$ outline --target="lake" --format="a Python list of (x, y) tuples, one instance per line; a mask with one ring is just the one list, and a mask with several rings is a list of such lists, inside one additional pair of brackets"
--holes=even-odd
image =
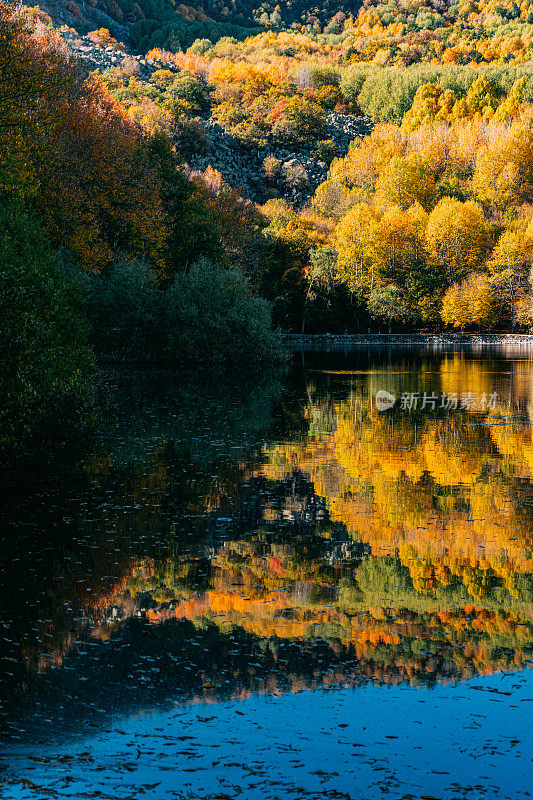
[(179, 376), (158, 370), (104, 369), (98, 390), (99, 434), (79, 473), (64, 481), (16, 489), (3, 503), (0, 579), (0, 798), (226, 799), (260, 800), (412, 798), (528, 798), (533, 790), (533, 575), (533, 356), (369, 348), (337, 353), (295, 353), (288, 367), (251, 384), (203, 376)]

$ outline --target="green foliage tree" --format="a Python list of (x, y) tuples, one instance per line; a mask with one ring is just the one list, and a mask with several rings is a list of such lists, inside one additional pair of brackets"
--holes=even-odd
[(75, 282), (68, 278), (42, 233), (39, 221), (16, 201), (0, 195), (0, 388), (2, 399), (0, 411), (0, 448), (2, 468), (6, 470), (31, 463), (59, 462), (70, 454), (73, 441), (81, 442), (90, 429), (94, 356), (87, 342), (88, 330)]
[(323, 138), (326, 127), (326, 118), (322, 107), (316, 102), (300, 97), (296, 97), (287, 102), (280, 112), (272, 127), (273, 136), (284, 143), (296, 145), (310, 143)]
[(230, 362), (253, 367), (270, 360), (276, 356), (279, 344), (277, 334), (273, 331), (270, 305), (266, 300), (253, 296), (243, 273), (235, 268), (225, 269), (214, 263), (204, 259), (194, 263), (188, 272), (178, 274), (166, 295), (165, 313), (168, 329), (165, 348), (168, 354), (179, 362), (193, 362), (199, 360), (216, 365)]
[(167, 279), (172, 278), (176, 271), (187, 268), (192, 262), (202, 256), (218, 260), (222, 255), (219, 232), (215, 220), (210, 211), (206, 191), (189, 180), (183, 172), (169, 139), (164, 136), (154, 136), (149, 140), (150, 155), (157, 167), (160, 182), (162, 202), (165, 211), (167, 232), (164, 255), (165, 267), (164, 274)]
[(177, 75), (167, 88), (165, 104), (174, 116), (178, 118), (183, 115), (196, 114), (203, 114), (209, 111), (210, 105), (210, 95), (209, 86), (203, 81), (189, 73), (184, 72)]
[(398, 321), (405, 317), (407, 308), (402, 300), (401, 293), (397, 286), (391, 284), (374, 289), (370, 294), (368, 304), (369, 311), (372, 317), (385, 320), (388, 326), (388, 331), (390, 334), (393, 321)]
[(304, 311), (303, 310), (301, 332), (304, 333), (306, 317), (307, 317), (308, 305), (311, 301), (316, 300), (319, 294), (328, 295), (333, 286), (337, 267), (337, 253), (331, 247), (323, 247), (310, 252), (310, 264), (306, 271), (306, 277), (308, 282), (308, 286), (305, 298)]
[(156, 354), (160, 346), (162, 315), (162, 291), (159, 287), (156, 274), (149, 264), (141, 260), (118, 256), (105, 276), (95, 276), (90, 282), (90, 301), (89, 312), (92, 325), (92, 339), (98, 352), (123, 357), (138, 359), (150, 358)]

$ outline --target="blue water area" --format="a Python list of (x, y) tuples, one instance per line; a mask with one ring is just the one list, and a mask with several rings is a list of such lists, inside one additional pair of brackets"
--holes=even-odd
[(274, 697), (254, 696), (234, 702), (194, 705), (162, 712), (146, 712), (134, 718), (118, 720), (100, 733), (57, 751), (57, 747), (41, 747), (33, 752), (15, 750), (3, 756), (14, 782), (3, 787), (2, 797), (24, 800), (44, 796), (113, 798), (120, 800), (147, 796), (153, 798), (181, 797), (266, 799), (335, 797), (342, 798), (473, 798), (517, 799), (531, 797), (533, 770), (533, 731), (530, 719), (533, 707), (533, 673), (527, 670), (519, 674), (498, 675), (428, 690), (405, 686), (363, 686), (347, 690), (307, 691)]
[[(288, 370), (249, 385), (185, 381), (179, 375), (116, 370), (102, 374), (98, 430), (89, 452), (81, 453), (79, 475), (18, 488), (0, 508), (0, 797), (9, 800), (92, 798), (103, 800), (413, 800), (523, 800), (533, 794), (533, 359), (497, 354), (366, 352), (298, 356)], [(380, 392), (390, 400), (380, 409), (377, 399)]]

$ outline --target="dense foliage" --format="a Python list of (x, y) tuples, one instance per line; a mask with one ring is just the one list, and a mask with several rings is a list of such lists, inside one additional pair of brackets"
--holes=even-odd
[(221, 271), (219, 265), (204, 259), (195, 262), (187, 273), (179, 272), (165, 291), (159, 286), (155, 272), (143, 261), (121, 259), (112, 265), (107, 276), (78, 276), (90, 299), (88, 315), (93, 327), (92, 339), (98, 352), (132, 360), (163, 360), (181, 364), (201, 361), (214, 365), (230, 361), (251, 368), (275, 359), (279, 341), (271, 326), (271, 312), (267, 300), (252, 295), (247, 278), (236, 267)]
[(398, 65), (403, 67), (418, 63), (472, 65), (496, 62), (525, 62), (531, 59), (531, 31), (533, 12), (529, 0), (518, 3), (513, 0), (475, 0), (465, 3), (445, 3), (439, 0), (348, 0), (339, 4), (328, 1), (317, 6), (303, 0), (273, 2), (268, 0), (255, 4), (242, 0), (224, 4), (218, 0), (174, 4), (167, 0), (95, 0), (90, 6), (70, 0), (59, 7), (49, 5), (56, 17), (86, 33), (96, 21), (105, 21), (120, 34), (129, 37), (138, 50), (155, 46), (173, 51), (185, 49), (199, 40), (208, 39), (212, 44), (224, 38), (237, 42), (252, 34), (267, 30), (302, 33), (344, 62), (370, 62), (378, 66)]
[[(204, 264), (217, 273), (211, 284), (231, 294), (232, 269), (241, 270), (243, 285), (272, 303), (275, 320), (288, 330), (386, 330), (428, 326), (527, 329), (532, 321), (530, 273), (532, 264), (531, 197), (533, 71), (529, 64), (529, 9), (473, 5), (469, 8), (369, 4), (292, 28), (293, 20), (267, 20), (245, 8), (212, 14), (216, 24), (249, 25), (258, 22), (270, 29), (253, 36), (197, 36), (191, 44), (161, 42), (147, 55), (159, 63), (148, 78), (128, 63), (90, 76), (73, 60), (43, 12), (29, 9), (16, 20), (3, 9), (0, 93), (1, 186), (32, 204), (53, 247), (63, 247), (69, 261), (98, 276), (92, 280), (94, 343), (108, 352), (168, 353), (171, 348), (169, 297)], [(260, 207), (246, 200), (212, 168), (195, 173), (183, 162), (210, 151), (203, 121), (209, 115), (219, 122), (250, 152), (265, 152), (263, 171), (272, 199)], [(306, 171), (280, 162), (268, 150), (274, 146), (313, 153), (330, 166), (328, 176), (303, 209), (295, 210), (276, 191), (278, 181), (305, 193)], [(330, 112), (368, 114), (378, 124), (369, 138), (354, 141), (343, 157), (327, 132)], [(123, 9), (117, 5), (104, 11), (137, 30), (167, 18), (167, 6)], [(200, 316), (207, 325), (227, 303), (216, 299), (192, 313), (190, 335)], [(242, 308), (241, 332), (256, 307), (258, 329), (266, 330), (265, 307), (250, 294), (251, 309)], [(185, 6), (173, 15), (190, 24), (212, 24)], [(91, 35), (96, 46), (122, 46), (102, 28)], [(229, 324), (206, 359), (220, 359), (220, 342), (232, 340)], [(477, 42), (467, 59), (462, 40)], [(124, 325), (105, 322), (127, 316)], [(127, 345), (122, 331), (131, 330)]]
[[(261, 147), (279, 137), (295, 146), (319, 140), (325, 134), (319, 123), (333, 103), (372, 103), (374, 116), (399, 119), (399, 123), (378, 125), (370, 137), (354, 141), (346, 157), (333, 159), (327, 180), (318, 187), (309, 207), (297, 214), (277, 199), (260, 210), (271, 221), (264, 233), (283, 253), (286, 268), (278, 279), (272, 270), (263, 291), (277, 299), (281, 322), (294, 328), (303, 325), (311, 307), (311, 327), (325, 324), (324, 308), (329, 308), (329, 329), (365, 328), (368, 314), (380, 325), (447, 324), (461, 328), (529, 326), (531, 317), (531, 195), (532, 143), (528, 75), (501, 69), (490, 74), (417, 68), (400, 73), (387, 69), (364, 75), (351, 67), (342, 74), (318, 65), (306, 75), (310, 88), (297, 88), (298, 72), (292, 81), (274, 83), (268, 74), (230, 62), (223, 67), (213, 61), (211, 102), (215, 116), (247, 146)], [(265, 158), (265, 170), (275, 180), (282, 166), (271, 157)], [(330, 248), (330, 268), (317, 270), (320, 255)], [(287, 290), (291, 296), (289, 313), (282, 311)], [(343, 310), (338, 310), (338, 292), (345, 293)], [(184, 65), (183, 57), (174, 56), (174, 63)], [(423, 82), (431, 75), (441, 83)]]
[[(0, 442), (4, 466), (51, 454), (57, 464), (59, 450), (75, 430), (78, 442), (89, 425), (94, 359), (87, 336), (99, 351), (137, 358), (166, 358), (175, 363), (192, 362), (247, 361), (250, 365), (274, 358), (278, 347), (268, 302), (253, 295), (248, 275), (270, 246), (260, 231), (267, 223), (233, 191), (219, 183), (191, 179), (181, 165), (181, 159), (165, 132), (145, 132), (96, 76), (89, 76), (69, 54), (61, 40), (35, 12), (16, 13), (0, 4), (0, 241), (3, 408), (0, 423)], [(177, 77), (171, 88), (176, 105), (192, 96), (200, 109), (207, 95), (197, 91), (197, 80)], [(249, 257), (257, 240), (256, 255)]]
[(39, 468), (51, 461), (57, 464), (70, 459), (69, 441), (74, 437), (79, 445), (90, 429), (94, 359), (87, 342), (88, 327), (83, 315), (81, 300), (74, 282), (66, 277), (57, 258), (44, 237), (38, 221), (17, 202), (0, 195), (0, 391), (2, 398), (0, 413), (0, 454), (3, 474), (29, 461)]
[[(503, 54), (491, 26), (498, 21), (488, 13), (478, 18), (472, 8), (467, 23), (477, 27), (480, 42), (492, 36), (493, 49), (482, 58), (454, 59), (443, 51), (400, 63), (401, 41), (393, 59), (370, 59), (347, 43), (359, 35), (386, 36), (364, 22), (374, 11), (368, 5), (355, 20), (342, 22), (343, 33), (312, 35), (308, 32), (270, 31), (244, 39), (197, 40), (185, 53), (154, 49), (147, 55), (166, 65), (144, 81), (115, 68), (101, 76), (111, 93), (147, 131), (163, 129), (189, 159), (210, 150), (201, 120), (210, 114), (243, 146), (265, 154), (262, 168), (273, 199), (256, 211), (254, 226), (261, 235), (253, 241), (254, 265), (248, 270), (253, 286), (274, 302), (276, 320), (291, 330), (365, 330), (445, 324), (457, 328), (527, 329), (531, 323), (531, 143), (533, 75), (524, 47)], [(285, 164), (269, 153), (274, 146), (315, 153), (330, 166), (329, 174), (304, 209), (297, 212), (278, 198), (277, 185), (305, 192), (306, 170)], [(348, 154), (341, 158), (334, 142), (327, 139), (328, 113), (366, 113), (378, 124), (370, 138), (353, 140)], [(464, 35), (464, 14), (452, 8), (443, 13), (443, 28)], [(202, 180), (220, 197), (231, 192), (216, 171), (208, 169)], [(527, 42), (529, 23), (522, 10), (513, 19)], [(406, 36), (415, 24), (404, 19), (401, 29)], [(240, 226), (232, 242), (237, 242), (249, 226)], [(424, 23), (422, 11), (415, 27)]]
[[(163, 130), (148, 132), (128, 112), (127, 98), (122, 106), (96, 76), (87, 77), (80, 64), (69, 57), (60, 39), (31, 14), (15, 19), (7, 8), (2, 6), (0, 21), (0, 186), (8, 196), (21, 198), (32, 205), (52, 246), (63, 248), (68, 259), (111, 286), (116, 276), (109, 266), (116, 261), (143, 261), (157, 283), (153, 291), (166, 289), (178, 272), (185, 271), (202, 256), (211, 258), (222, 274), (233, 265), (249, 263), (248, 247), (256, 237), (258, 259), (268, 246), (261, 234), (261, 220), (252, 220), (255, 212), (234, 192), (216, 181), (192, 180), (181, 166), (180, 156)], [(171, 104), (202, 111), (208, 96), (193, 76), (180, 75), (168, 86)], [(136, 303), (136, 285), (131, 283), (131, 297), (122, 296), (122, 304)]]
[(330, 219), (339, 260), (339, 276), (357, 292), (370, 299), (376, 288), (388, 287), (398, 292), (397, 319), (437, 321), (440, 314), (444, 322), (460, 327), (476, 325), (483, 327), (529, 325), (531, 317), (531, 286), (529, 281), (532, 262), (531, 217), (531, 180), (533, 135), (528, 112), (500, 121), (497, 109), (488, 123), (475, 117), (450, 121), (437, 120), (412, 130), (420, 91), (403, 126), (378, 125), (371, 136), (333, 165), (327, 182), (320, 187), (314, 202), (320, 216)]

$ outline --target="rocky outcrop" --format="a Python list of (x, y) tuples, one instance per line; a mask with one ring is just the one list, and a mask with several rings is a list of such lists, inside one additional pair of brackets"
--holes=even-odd
[[(204, 154), (191, 156), (189, 163), (191, 169), (202, 172), (209, 166), (219, 171), (225, 182), (238, 188), (243, 196), (255, 202), (264, 202), (271, 197), (281, 196), (292, 206), (297, 209), (306, 204), (320, 183), (327, 178), (328, 164), (313, 156), (311, 148), (304, 147), (296, 151), (272, 143), (261, 149), (252, 149), (243, 145), (216, 121), (211, 118), (201, 121), (207, 134), (208, 148)], [(328, 116), (328, 123), (325, 138), (333, 141), (341, 155), (346, 155), (352, 140), (369, 134), (374, 127), (370, 118), (332, 112)], [(280, 164), (280, 175), (274, 180), (266, 180), (264, 162), (267, 157), (275, 158)]]
[(368, 135), (372, 132), (374, 125), (373, 121), (367, 116), (358, 117), (344, 113), (332, 112), (328, 116), (328, 125), (325, 138), (333, 140), (342, 153), (346, 153), (349, 148), (350, 144), (354, 139)]
[[(203, 172), (210, 166), (220, 172), (224, 181), (239, 190), (243, 197), (257, 203), (262, 203), (273, 197), (282, 197), (295, 209), (300, 209), (310, 200), (316, 189), (327, 177), (329, 166), (313, 154), (313, 147), (304, 147), (294, 150), (274, 142), (261, 149), (253, 149), (245, 146), (212, 117), (206, 119), (195, 118), (204, 129), (206, 145), (202, 152), (188, 156), (188, 163), (191, 173)], [(87, 71), (121, 68), (126, 74), (134, 75), (142, 83), (149, 84), (154, 71), (163, 68), (178, 71), (172, 63), (150, 60), (140, 55), (129, 52), (127, 47), (99, 46), (88, 36), (81, 36), (71, 29), (63, 29), (60, 34), (74, 55), (86, 66)], [(369, 117), (359, 117), (337, 112), (329, 112), (324, 139), (333, 141), (340, 155), (345, 155), (354, 139), (368, 135), (373, 130), (373, 124)], [(265, 173), (264, 162), (269, 157), (278, 161), (278, 175), (269, 179)]]
[(100, 8), (96, 7), (95, 0), (90, 2), (69, 0), (40, 0), (39, 8), (50, 15), (55, 27), (59, 28), (64, 25), (78, 29), (93, 30), (101, 27), (108, 29), (115, 38), (125, 43), (129, 40), (130, 30), (128, 26), (119, 22)]
[(126, 46), (122, 49), (118, 49), (112, 46), (98, 46), (87, 36), (81, 36), (72, 29), (60, 30), (60, 35), (67, 44), (72, 53), (86, 66), (88, 71), (97, 69), (102, 72), (111, 68), (122, 68), (129, 66), (131, 73), (142, 81), (150, 82), (152, 73), (159, 68), (174, 69), (173, 65), (147, 59), (140, 55), (129, 52)]

